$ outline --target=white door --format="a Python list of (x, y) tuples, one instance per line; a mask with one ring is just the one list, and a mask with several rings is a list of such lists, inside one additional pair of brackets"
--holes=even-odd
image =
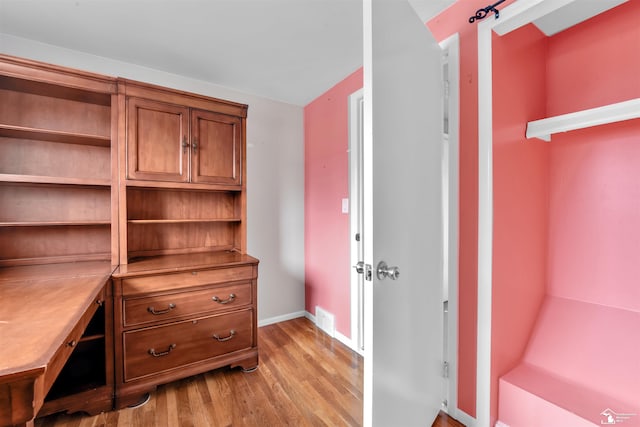
[[(372, 281), (365, 285), (365, 343), (364, 426), (430, 426), (440, 408), (442, 397), (442, 273), (443, 267), (441, 153), (442, 123), (441, 54), (439, 46), (407, 2), (396, 0), (364, 0), (364, 159), (365, 263), (372, 266)], [(381, 260), (399, 269), (398, 280), (377, 278), (376, 269)]]

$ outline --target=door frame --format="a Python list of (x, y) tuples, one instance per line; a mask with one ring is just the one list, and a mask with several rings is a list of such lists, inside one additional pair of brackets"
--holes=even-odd
[(478, 36), (478, 193), (478, 222), (477, 323), (476, 427), (490, 427), (491, 419), (491, 356), (492, 300), (492, 249), (493, 227), (493, 166), (492, 162), (493, 126), (493, 107), (492, 38), (494, 32), (502, 36), (579, 0), (519, 0), (500, 10), (499, 20), (491, 17), (479, 23), (477, 28)]
[(443, 196), (448, 195), (443, 201), (443, 217), (446, 221), (443, 228), (445, 234), (443, 235), (445, 252), (443, 277), (447, 288), (448, 298), (448, 321), (444, 359), (448, 364), (448, 390), (443, 397), (447, 400), (446, 412), (458, 420), (469, 417), (458, 409), (458, 343), (459, 297), (458, 287), (459, 261), (459, 147), (460, 103), (460, 61), (459, 34), (456, 33), (439, 43), (443, 53), (443, 63), (448, 62), (448, 105), (448, 132), (443, 131), (444, 153), (448, 152), (448, 156), (443, 158), (443, 183)]
[[(348, 144), (349, 160), (349, 220), (350, 224), (349, 231), (350, 253), (350, 292), (351, 302), (350, 306), (351, 320), (351, 334), (350, 347), (360, 355), (364, 355), (364, 333), (363, 329), (364, 315), (363, 311), (364, 299), (364, 276), (360, 274), (353, 268), (358, 262), (363, 260), (362, 252), (363, 246), (362, 213), (362, 187), (363, 171), (362, 167), (363, 157), (363, 107), (364, 88), (361, 88), (350, 95), (348, 99), (348, 107), (349, 140)], [(355, 233), (360, 233), (360, 242), (355, 241)]]

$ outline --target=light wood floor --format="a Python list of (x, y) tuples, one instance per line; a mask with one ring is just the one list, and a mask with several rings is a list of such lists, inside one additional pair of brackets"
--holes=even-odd
[(259, 328), (260, 366), (254, 373), (244, 373), (240, 370), (221, 369), (158, 387), (148, 403), (137, 408), (128, 408), (91, 417), (82, 414), (68, 415), (54, 415), (36, 420), (36, 427), (140, 426), (145, 427), (158, 426), (177, 427), (272, 426), (358, 426), (362, 424), (362, 398), (363, 360), (360, 356), (319, 330), (307, 319), (302, 318)]
[[(363, 358), (319, 330), (307, 319), (301, 318), (259, 328), (260, 366), (254, 373), (244, 373), (240, 370), (221, 369), (158, 387), (146, 404), (136, 408), (128, 408), (91, 417), (83, 414), (59, 414), (35, 420), (35, 427), (215, 427), (240, 426), (263, 427), (298, 426), (360, 426), (362, 421)], [(442, 413), (433, 425), (439, 427), (465, 427)]]

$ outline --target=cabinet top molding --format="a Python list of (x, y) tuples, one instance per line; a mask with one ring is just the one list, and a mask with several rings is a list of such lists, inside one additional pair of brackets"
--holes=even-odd
[[(248, 105), (235, 102), (178, 90), (122, 78), (118, 78), (118, 92), (130, 96), (143, 98), (147, 98), (179, 105), (183, 105), (194, 108), (209, 110), (213, 109), (217, 112), (247, 118)], [(211, 107), (215, 103), (215, 108)]]
[[(151, 84), (123, 78), (88, 72), (33, 60), (26, 59), (0, 53), (0, 76), (10, 77), (29, 80), (32, 86), (35, 82), (107, 94), (122, 93), (129, 96), (149, 97), (181, 105), (188, 105), (194, 108), (211, 109), (212, 104), (216, 104), (216, 111), (245, 118), (247, 117), (248, 106), (244, 104)], [(54, 89), (49, 87), (48, 92)]]

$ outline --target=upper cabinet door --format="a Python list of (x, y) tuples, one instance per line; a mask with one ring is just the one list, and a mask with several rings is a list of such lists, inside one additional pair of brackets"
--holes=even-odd
[(212, 112), (197, 110), (192, 110), (191, 128), (192, 136), (191, 142), (192, 148), (192, 174), (191, 181), (198, 183), (207, 183), (225, 185), (241, 185), (242, 125), (241, 118)]
[(191, 148), (189, 138), (189, 109), (185, 107), (137, 98), (129, 98), (127, 102), (128, 121), (127, 128), (127, 170), (129, 179), (181, 182), (187, 182), (189, 178), (189, 153)]

